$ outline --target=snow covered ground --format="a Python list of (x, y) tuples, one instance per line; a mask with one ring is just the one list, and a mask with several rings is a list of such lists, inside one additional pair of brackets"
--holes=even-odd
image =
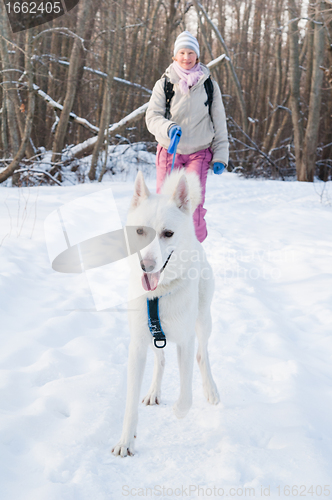
[[(223, 402), (212, 408), (204, 399), (198, 367), (194, 369), (194, 405), (185, 420), (177, 420), (171, 409), (178, 393), (178, 372), (174, 345), (166, 345), (166, 364), (161, 405), (140, 408), (136, 455), (125, 459), (112, 456), (111, 449), (120, 436), (125, 403), (126, 371), (129, 337), (126, 312), (122, 309), (97, 312), (84, 275), (61, 274), (51, 270), (42, 223), (52, 211), (77, 198), (112, 187), (121, 219), (124, 223), (133, 188), (133, 180), (63, 187), (0, 188), (0, 311), (1, 316), (0, 383), (0, 500), (107, 500), (139, 497), (146, 498), (283, 498), (287, 497), (328, 498), (332, 496), (332, 200), (332, 185), (315, 184), (243, 179), (229, 172), (219, 176), (209, 175), (206, 201), (209, 235), (204, 245), (216, 276), (216, 291), (213, 303), (213, 332), (209, 346), (213, 373)], [(152, 376), (153, 358), (149, 352), (142, 394), (147, 391)], [(154, 190), (155, 178), (148, 178), (148, 186)]]

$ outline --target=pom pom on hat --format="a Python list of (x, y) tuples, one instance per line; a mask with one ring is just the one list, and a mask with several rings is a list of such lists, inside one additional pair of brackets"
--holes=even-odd
[(183, 31), (177, 38), (175, 42), (174, 49), (174, 57), (175, 57), (178, 51), (185, 48), (194, 50), (197, 55), (198, 59), (200, 57), (200, 53), (199, 46), (197, 39), (189, 32), (187, 31)]

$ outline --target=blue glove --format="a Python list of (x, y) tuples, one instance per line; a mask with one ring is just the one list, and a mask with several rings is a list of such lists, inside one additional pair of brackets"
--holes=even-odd
[(213, 165), (213, 169), (214, 173), (219, 175), (222, 174), (225, 169), (226, 165), (223, 163), (219, 162), (215, 162)]
[(168, 131), (168, 135), (171, 139), (170, 144), (167, 151), (168, 153), (172, 154), (176, 152), (177, 146), (180, 140), (182, 133), (181, 127), (180, 127), (176, 125), (172, 125)]

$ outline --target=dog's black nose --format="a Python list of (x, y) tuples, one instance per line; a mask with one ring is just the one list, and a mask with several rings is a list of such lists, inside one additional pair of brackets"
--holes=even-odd
[(155, 269), (156, 263), (156, 261), (152, 259), (142, 259), (140, 262), (141, 267), (144, 272), (151, 272)]

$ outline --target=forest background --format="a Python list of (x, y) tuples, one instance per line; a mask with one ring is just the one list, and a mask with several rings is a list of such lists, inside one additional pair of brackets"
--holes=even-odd
[(215, 61), (210, 70), (221, 88), (227, 116), (230, 145), (230, 160), (228, 169), (249, 176), (313, 181), (316, 177), (327, 182), (332, 176), (332, 1), (303, 2), (299, 0), (209, 0), (188, 2), (183, 0), (80, 0), (78, 6), (62, 17), (38, 27), (12, 34), (4, 4), (0, 0), (0, 183), (12, 178), (12, 185), (61, 184), (63, 168), (74, 170), (82, 182), (87, 177), (80, 175), (80, 158), (91, 155), (88, 179), (101, 181), (108, 166), (105, 160), (102, 170), (98, 167), (110, 145), (143, 142), (147, 151), (155, 151), (156, 143), (145, 127), (144, 114), (153, 86), (172, 60), (174, 39), (182, 31), (187, 29), (197, 36), (201, 49), (201, 61), (205, 64)]

